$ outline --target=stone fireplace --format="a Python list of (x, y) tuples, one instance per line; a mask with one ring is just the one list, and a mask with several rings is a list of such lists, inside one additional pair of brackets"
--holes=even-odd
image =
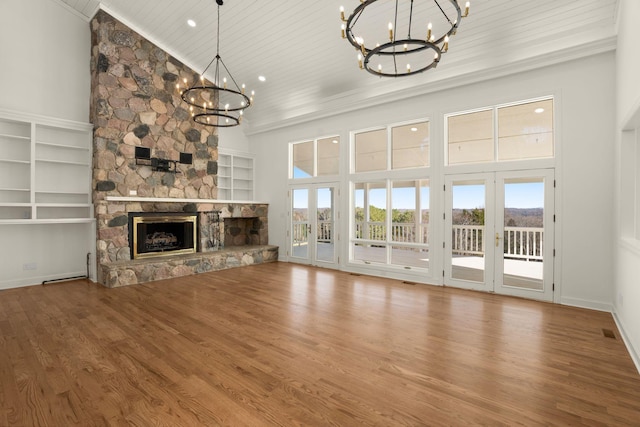
[[(267, 205), (239, 203), (218, 200), (218, 136), (215, 129), (194, 122), (175, 88), (176, 81), (186, 79), (190, 82), (199, 77), (197, 73), (101, 9), (91, 21), (92, 43), (91, 70), (91, 120), (94, 125), (93, 164), (93, 198), (97, 229), (96, 257), (98, 281), (109, 288), (277, 260), (278, 247), (268, 245), (267, 218)], [(169, 171), (136, 162), (135, 153), (137, 148), (149, 149), (152, 157), (177, 163), (175, 169)], [(173, 221), (177, 217), (195, 217), (193, 228), (181, 231), (156, 229), (158, 217)], [(218, 228), (223, 238), (217, 245), (212, 245), (210, 219), (215, 210), (224, 221)], [(151, 218), (143, 237), (138, 235), (131, 215)], [(177, 162), (181, 153), (192, 153), (192, 162), (188, 164)], [(181, 241), (180, 233), (192, 235), (191, 242)], [(226, 219), (237, 219), (236, 223), (227, 223)]]
[[(146, 198), (109, 198), (96, 204), (96, 211), (98, 231), (98, 281), (108, 287), (116, 287), (254, 264), (278, 260), (278, 248), (268, 244), (268, 204), (219, 203), (215, 200), (154, 199)], [(171, 220), (194, 217), (197, 228), (195, 250), (188, 253), (174, 253), (148, 257), (135, 258), (132, 253), (130, 240), (134, 235), (130, 227), (134, 223), (132, 218), (141, 217), (147, 218), (164, 218)], [(209, 244), (212, 240), (210, 223), (212, 210), (218, 212), (222, 222), (222, 245), (217, 248)]]

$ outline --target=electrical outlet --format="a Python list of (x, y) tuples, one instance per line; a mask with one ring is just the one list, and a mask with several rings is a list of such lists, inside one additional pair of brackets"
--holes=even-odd
[(129, 190), (129, 195), (132, 196), (136, 196), (137, 194), (137, 190)]
[(29, 263), (23, 264), (23, 270), (37, 270), (37, 263), (33, 262), (31, 263)]

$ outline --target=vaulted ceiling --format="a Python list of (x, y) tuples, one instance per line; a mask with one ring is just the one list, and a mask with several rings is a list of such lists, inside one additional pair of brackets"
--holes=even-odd
[[(250, 134), (414, 95), (539, 67), (615, 49), (617, 0), (471, 0), (471, 14), (461, 22), (459, 29), (437, 68), (411, 77), (381, 79), (358, 68), (355, 49), (340, 37), (339, 7), (343, 5), (348, 12), (359, 4), (358, 0), (286, 1), (226, 0), (220, 10), (220, 53), (235, 79), (256, 91), (255, 105), (246, 111), (243, 130)], [(101, 8), (198, 72), (203, 70), (216, 54), (216, 0), (59, 0), (89, 19)], [(193, 28), (187, 25), (187, 19), (193, 19), (197, 25)], [(259, 74), (267, 77), (265, 82), (258, 81)]]

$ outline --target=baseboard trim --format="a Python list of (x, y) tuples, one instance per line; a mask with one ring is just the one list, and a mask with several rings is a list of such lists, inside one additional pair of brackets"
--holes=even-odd
[(608, 303), (604, 303), (596, 301), (587, 300), (576, 298), (565, 297), (561, 297), (560, 304), (570, 306), (589, 309), (606, 312), (613, 313), (613, 308), (612, 304)]
[(40, 276), (34, 276), (20, 279), (16, 279), (4, 281), (0, 281), (0, 290), (4, 290), (23, 287), (33, 286), (37, 285), (41, 285), (43, 281), (56, 280), (65, 277), (78, 276), (85, 275), (87, 271), (77, 271), (73, 272), (69, 272), (56, 274), (51, 274)]
[(613, 318), (620, 333), (623, 341), (637, 369), (638, 373), (640, 373), (640, 358), (638, 354), (632, 344), (627, 334), (626, 334), (624, 326), (621, 320), (615, 311), (612, 312)]

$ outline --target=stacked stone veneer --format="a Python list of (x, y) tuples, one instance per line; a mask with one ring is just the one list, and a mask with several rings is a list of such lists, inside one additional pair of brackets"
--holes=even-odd
[[(217, 194), (218, 138), (214, 128), (205, 127), (194, 122), (175, 88), (177, 81), (185, 78), (193, 82), (198, 74), (100, 9), (91, 22), (92, 47), (91, 58), (91, 120), (94, 125), (93, 194), (97, 224), (97, 257), (99, 282), (107, 286), (120, 286), (277, 259), (277, 248), (267, 246), (267, 205), (214, 204)], [(199, 212), (200, 228), (200, 252), (194, 255), (167, 257), (144, 260), (130, 260), (128, 212)], [(209, 252), (206, 244), (209, 240), (206, 211), (221, 210), (223, 217), (252, 217), (251, 244), (260, 246)], [(135, 150), (138, 146), (150, 148), (152, 157), (178, 161), (180, 152), (193, 153), (193, 165), (177, 165), (178, 173), (153, 171), (150, 166), (136, 164)], [(169, 203), (107, 202), (108, 197), (132, 197), (177, 200)], [(203, 203), (181, 203), (176, 199), (203, 200)]]
[[(162, 203), (140, 202), (111, 202), (103, 201), (96, 204), (98, 228), (98, 279), (101, 284), (110, 287), (116, 287), (181, 276), (264, 262), (276, 261), (278, 257), (278, 247), (268, 245), (268, 206), (264, 204), (247, 205), (243, 204), (191, 203), (172, 202)], [(132, 212), (173, 212), (198, 213), (199, 226), (199, 252), (195, 254), (132, 260), (130, 256), (128, 214)], [(249, 220), (252, 239), (248, 243), (252, 246), (229, 246), (226, 242), (223, 250), (212, 248), (207, 244), (211, 240), (208, 211), (220, 211), (221, 218), (235, 218)], [(222, 224), (221, 236), (226, 233)]]

